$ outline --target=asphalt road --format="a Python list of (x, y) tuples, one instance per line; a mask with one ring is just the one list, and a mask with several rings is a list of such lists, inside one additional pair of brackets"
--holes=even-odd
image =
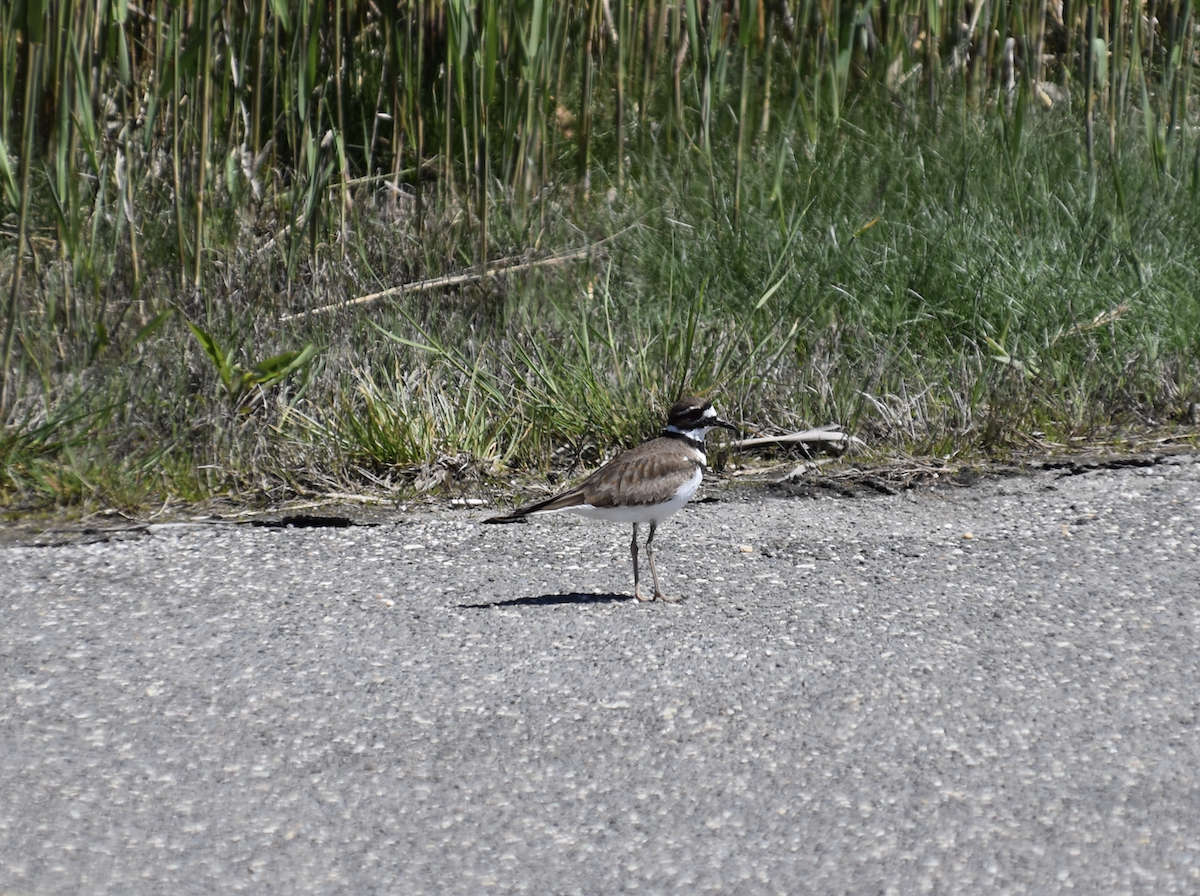
[(480, 526), (478, 509), (390, 515), (379, 525), (336, 529), (174, 525), (103, 543), (0, 548), (0, 894), (376, 893), (405, 894), (515, 893), (1200, 893), (1200, 458), (1194, 454), (1139, 468), (1031, 475), (873, 498), (811, 500), (754, 493), (730, 497), (716, 486), (660, 529), (657, 554), (665, 588), (685, 598), (677, 605), (632, 602), (627, 527), (558, 516), (516, 526)]

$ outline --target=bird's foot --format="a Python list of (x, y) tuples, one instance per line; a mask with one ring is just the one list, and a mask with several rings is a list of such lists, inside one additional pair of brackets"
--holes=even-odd
[(638, 601), (645, 602), (653, 601), (656, 598), (653, 596), (647, 596), (643, 594), (639, 587), (635, 586), (634, 596)]
[(663, 602), (676, 603), (681, 602), (682, 598), (678, 596), (668, 596), (658, 590), (655, 595), (655, 599)]

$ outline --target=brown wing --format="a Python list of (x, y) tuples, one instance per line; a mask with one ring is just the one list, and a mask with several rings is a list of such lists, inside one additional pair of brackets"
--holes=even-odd
[[(675, 439), (654, 439), (624, 453), (594, 473), (567, 494), (581, 493), (581, 500), (563, 506), (585, 503), (600, 507), (655, 504), (670, 499), (683, 483), (691, 479), (700, 463), (698, 455), (684, 454), (677, 451), (679, 444)], [(662, 451), (665, 446), (673, 450)]]
[(484, 522), (514, 522), (534, 513), (561, 510), (586, 504), (598, 507), (652, 504), (667, 500), (674, 495), (680, 485), (690, 479), (701, 464), (698, 456), (685, 456), (675, 451), (662, 452), (660, 442), (668, 442), (673, 449), (677, 446), (676, 440), (659, 438), (642, 444), (621, 454), (574, 487), (558, 495), (517, 508), (508, 514), (490, 518)]

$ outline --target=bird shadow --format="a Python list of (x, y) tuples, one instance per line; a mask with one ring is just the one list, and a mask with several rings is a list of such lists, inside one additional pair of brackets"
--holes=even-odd
[(580, 605), (630, 601), (634, 599), (631, 595), (612, 593), (599, 594), (571, 592), (571, 593), (547, 594), (516, 598), (508, 600), (458, 605), (457, 609), (482, 609), (508, 607), (531, 606)]

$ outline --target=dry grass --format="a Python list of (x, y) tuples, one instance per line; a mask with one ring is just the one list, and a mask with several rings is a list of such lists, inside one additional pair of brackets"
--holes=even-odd
[[(1033, 3), (737, 4), (683, 0), (357, 4), (305, 5), (201, 3), (190, 10), (159, 1), (98, 23), (96, 6), (49, 4), (38, 23), (18, 17), (41, 6), (9, 4), (0, 41), (0, 282), (5, 283), (0, 491), (11, 504), (136, 504), (225, 494), (269, 500), (367, 485), (385, 490), (464, 488), (501, 470), (589, 462), (654, 430), (662, 409), (685, 389), (707, 391), (746, 422), (795, 430), (834, 421), (875, 445), (927, 454), (1014, 451), (1037, 431), (1064, 445), (1114, 426), (1186, 421), (1198, 398), (1200, 162), (1195, 136), (1196, 29), (1189, 4), (1160, 3), (1152, 20), (1119, 3), (1100, 16)], [(559, 258), (589, 247), (588, 258), (482, 278), (485, 266)]]

